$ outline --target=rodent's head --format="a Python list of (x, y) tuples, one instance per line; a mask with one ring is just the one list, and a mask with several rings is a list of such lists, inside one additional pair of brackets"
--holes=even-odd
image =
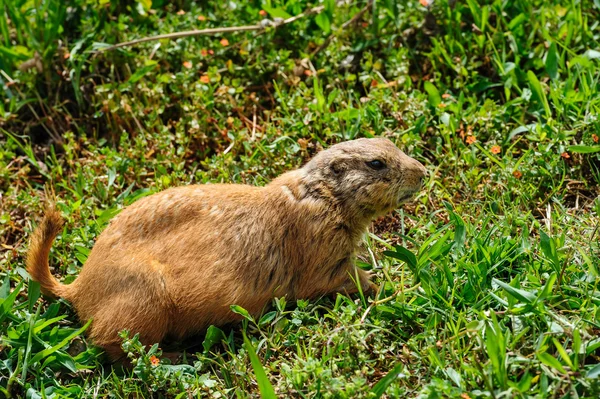
[(319, 153), (303, 168), (306, 172), (305, 179), (309, 186), (315, 188), (322, 194), (323, 191), (330, 193), (339, 204), (364, 216), (371, 217), (382, 215), (396, 208), (411, 197), (420, 189), (426, 170), (424, 166), (419, 162), (405, 154), (395, 146), (393, 142), (384, 138), (366, 139), (362, 138), (337, 144)]

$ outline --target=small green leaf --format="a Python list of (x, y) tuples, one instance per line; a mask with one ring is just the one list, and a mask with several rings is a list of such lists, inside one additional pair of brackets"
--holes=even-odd
[(600, 364), (597, 364), (589, 370), (588, 371), (586, 375), (586, 378), (591, 379), (596, 379), (600, 377)]
[(278, 18), (287, 19), (293, 17), (281, 8), (273, 8), (266, 5), (261, 6), (265, 12), (266, 11), (272, 18)]
[(80, 264), (85, 264), (89, 255), (91, 251), (90, 249), (80, 245), (75, 245), (75, 257), (82, 263)]
[(459, 250), (459, 251), (463, 249), (466, 238), (466, 229), (464, 220), (457, 214), (450, 209), (449, 210), (449, 214), (452, 221), (455, 227), (454, 240), (454, 247)]
[(387, 373), (388, 374), (375, 384), (376, 385), (372, 388), (371, 392), (375, 394), (374, 398), (376, 399), (381, 397), (385, 392), (388, 387), (394, 380), (398, 378), (399, 373), (401, 372), (405, 365), (400, 361), (391, 371)]
[(568, 373), (567, 372), (562, 365), (556, 358), (549, 354), (545, 352), (543, 353), (538, 353), (537, 356), (540, 361), (544, 364), (550, 367), (555, 369), (564, 374)]
[(429, 104), (433, 107), (435, 108), (442, 102), (440, 94), (438, 90), (433, 84), (428, 81), (424, 82), (424, 87), (428, 94), (428, 96)]
[(508, 137), (507, 140), (508, 141), (512, 140), (515, 136), (521, 133), (527, 132), (532, 133), (534, 130), (536, 125), (534, 124), (529, 124), (524, 126), (520, 126), (516, 128), (510, 132)]
[(543, 230), (540, 230), (540, 243), (542, 251), (547, 258), (552, 262), (552, 266), (556, 269), (560, 267), (560, 262), (557, 251), (556, 244), (553, 238), (549, 237)]
[(599, 59), (600, 57), (600, 51), (589, 49), (584, 54), (585, 57), (589, 59)]
[(523, 13), (521, 13), (511, 20), (512, 21), (508, 24), (508, 28), (509, 30), (513, 30), (516, 28), (520, 26), (522, 26), (523, 23), (527, 21), (527, 16)]
[(481, 26), (481, 17), (480, 13), (481, 7), (475, 0), (467, 0), (466, 2), (469, 8), (474, 21), (477, 26)]
[(453, 245), (447, 246), (445, 244), (448, 240), (452, 234), (452, 231), (448, 231), (448, 232), (427, 249), (427, 251), (423, 253), (423, 255), (419, 260), (421, 264), (428, 259), (435, 260), (441, 255), (447, 252), (447, 250)]
[(140, 80), (148, 73), (155, 69), (156, 65), (157, 65), (157, 61), (148, 61), (146, 65), (144, 67), (140, 68), (128, 79), (127, 83), (132, 84), (133, 84)]
[(326, 101), (323, 90), (320, 80), (319, 80), (316, 76), (313, 84), (313, 88), (316, 100), (317, 100), (317, 110), (320, 112), (325, 112), (326, 110)]
[(460, 374), (454, 369), (450, 367), (448, 367), (445, 371), (445, 373), (454, 383), (458, 388), (462, 387), (462, 379)]
[(336, 0), (325, 0), (324, 5), (325, 3), (325, 8), (324, 12), (328, 13), (329, 15), (333, 15), (334, 11), (335, 13), (336, 4)]
[(240, 315), (249, 320), (250, 320), (254, 319), (252, 318), (247, 310), (238, 305), (231, 305), (230, 307), (231, 311), (235, 313)]
[(25, 61), (31, 58), (33, 54), (26, 47), (17, 45), (10, 48), (5, 47), (0, 45), (0, 54), (4, 56), (14, 62), (15, 61), (20, 60)]
[(409, 267), (412, 271), (417, 268), (417, 258), (412, 252), (407, 249), (399, 245), (395, 247), (395, 251), (384, 251), (384, 255), (406, 262)]
[(144, 11), (149, 11), (152, 7), (152, 0), (138, 0), (138, 2), (142, 7)]
[(545, 299), (551, 294), (554, 284), (557, 279), (557, 275), (556, 273), (552, 273), (548, 279), (544, 287), (540, 292), (537, 298), (537, 301), (541, 301)]
[(329, 15), (327, 15), (327, 13), (322, 12), (315, 17), (315, 22), (321, 29), (325, 34), (329, 34), (331, 31), (331, 21)]
[(272, 311), (263, 315), (260, 319), (258, 323), (261, 326), (269, 323), (273, 321), (275, 318), (277, 314), (277, 312), (276, 311)]
[(564, 348), (557, 339), (553, 337), (552, 340), (554, 344), (564, 363), (568, 366), (573, 370), (575, 370), (575, 368), (569, 356)]
[(205, 338), (202, 344), (204, 349), (204, 354), (208, 353), (211, 348), (226, 338), (226, 337), (222, 330), (212, 325), (206, 330)]
[(10, 293), (10, 276), (7, 274), (1, 287), (0, 288), (0, 300), (5, 299), (7, 298)]
[(334, 113), (332, 115), (333, 117), (340, 118), (346, 121), (353, 119), (359, 118), (360, 116), (359, 109), (353, 108), (354, 107), (349, 107), (347, 108), (342, 110)]
[(595, 351), (599, 348), (600, 348), (600, 338), (596, 338), (591, 340), (586, 344), (585, 351), (586, 355), (589, 355)]

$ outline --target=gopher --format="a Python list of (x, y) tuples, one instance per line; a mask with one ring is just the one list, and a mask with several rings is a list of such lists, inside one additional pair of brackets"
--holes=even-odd
[(38, 281), (44, 294), (65, 299), (72, 303), (81, 321), (93, 320), (88, 333), (93, 343), (103, 348), (113, 361), (123, 357), (118, 331), (125, 330), (138, 334), (142, 343), (149, 344), (163, 341), (166, 337), (178, 340), (204, 330), (211, 325), (225, 325), (241, 318), (229, 309), (235, 303), (257, 317), (274, 297), (286, 296), (289, 300), (308, 299), (338, 292), (349, 294), (373, 288), (368, 273), (353, 264), (355, 251), (372, 220), (393, 210), (416, 193), (427, 171), (422, 164), (401, 152), (389, 139), (375, 138), (343, 142), (320, 152), (303, 167), (283, 174), (264, 187), (233, 184), (192, 185), (168, 189), (141, 199), (124, 209), (100, 235), (78, 277), (69, 285), (62, 284), (53, 277), (49, 269), (48, 258), (53, 239), (62, 231), (63, 221), (57, 210), (49, 209), (32, 237), (26, 263), (28, 272), (34, 281)]

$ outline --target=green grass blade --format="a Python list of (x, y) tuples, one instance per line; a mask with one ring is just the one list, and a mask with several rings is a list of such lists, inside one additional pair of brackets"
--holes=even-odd
[(31, 363), (35, 364), (36, 363), (60, 349), (67, 345), (72, 339), (81, 334), (88, 328), (92, 321), (91, 318), (86, 324), (79, 329), (75, 331), (57, 344), (38, 353), (31, 359)]
[(557, 49), (556, 43), (552, 42), (546, 56), (546, 60), (545, 64), (546, 70), (552, 80), (556, 80), (558, 77), (558, 63), (559, 59)]
[(587, 154), (591, 153), (600, 152), (600, 146), (596, 146), (576, 145), (572, 145), (568, 147), (568, 148), (570, 152), (574, 152), (578, 153)]
[(501, 287), (509, 294), (524, 303), (531, 304), (536, 300), (536, 296), (530, 292), (520, 289), (515, 288), (499, 280), (494, 278), (493, 282)]
[(30, 315), (28, 333), (27, 344), (25, 350), (23, 365), (23, 370), (21, 376), (23, 384), (26, 382), (27, 378), (28, 367), (29, 363), (34, 363), (34, 360), (29, 361), (29, 358), (32, 346), (33, 332), (34, 328), (33, 327), (35, 323), (39, 316), (41, 308), (41, 305), (38, 305), (35, 315)]
[(0, 300), (0, 322), (3, 321), (12, 308), (17, 296), (20, 292), (24, 282), (20, 282), (10, 294), (4, 300)]
[(544, 364), (559, 371), (560, 373), (567, 374), (567, 373), (562, 364), (555, 357), (551, 355), (546, 352), (542, 353), (538, 353), (537, 356), (540, 361)]
[(547, 118), (550, 118), (552, 115), (548, 102), (547, 98), (540, 82), (535, 74), (531, 70), (527, 72), (528, 80), (530, 84), (531, 89), (533, 93), (537, 99), (542, 105), (544, 109), (545, 114)]
[(244, 332), (244, 345), (247, 352), (248, 352), (255, 375), (261, 394), (262, 399), (277, 399), (274, 390), (258, 357), (256, 354), (255, 349), (247, 337)]

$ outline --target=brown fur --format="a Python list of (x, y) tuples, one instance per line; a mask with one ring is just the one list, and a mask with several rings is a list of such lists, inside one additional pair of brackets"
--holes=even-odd
[[(264, 187), (218, 184), (172, 188), (137, 201), (117, 216), (99, 237), (78, 278), (71, 285), (62, 285), (51, 276), (47, 259), (52, 242), (63, 224), (57, 211), (51, 209), (33, 235), (26, 268), (34, 280), (39, 281), (44, 292), (70, 300), (82, 321), (94, 318), (89, 335), (97, 345), (104, 347), (113, 359), (122, 355), (118, 332), (124, 329), (140, 334), (141, 341), (148, 344), (161, 341), (167, 336), (177, 339), (202, 331), (212, 324), (221, 325), (238, 320), (239, 316), (230, 311), (230, 305), (238, 304), (257, 316), (274, 297), (286, 296), (291, 300), (316, 297), (335, 292), (355, 292), (357, 287), (353, 280), (357, 272), (363, 290), (370, 288), (369, 274), (353, 266), (354, 253), (371, 220), (397, 207), (419, 189), (426, 168), (399, 150), (388, 139), (360, 139), (339, 144), (319, 153), (302, 168), (283, 174)], [(365, 163), (377, 159), (388, 165), (384, 170), (375, 170)]]

